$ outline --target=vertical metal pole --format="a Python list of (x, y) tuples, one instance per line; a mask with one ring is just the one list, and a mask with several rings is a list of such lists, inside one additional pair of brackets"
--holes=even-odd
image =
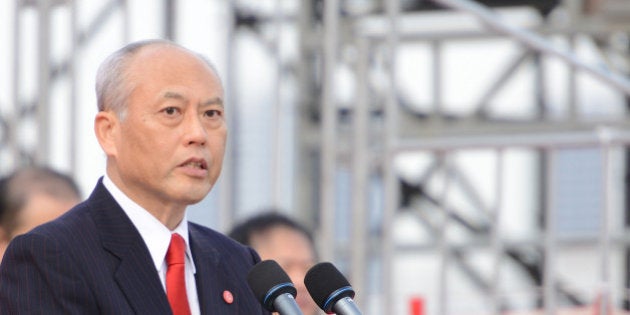
[(123, 18), (123, 26), (122, 31), (123, 43), (128, 43), (130, 40), (130, 26), (131, 14), (129, 10), (128, 1), (129, 0), (119, 0), (120, 2)]
[(556, 243), (556, 222), (554, 193), (555, 181), (554, 171), (556, 159), (556, 151), (552, 148), (546, 148), (543, 154), (548, 155), (545, 172), (546, 176), (546, 185), (548, 188), (546, 193), (545, 208), (545, 222), (544, 245), (544, 255), (543, 286), (545, 314), (552, 315), (556, 313), (556, 294), (555, 290), (556, 280), (555, 265)]
[(388, 55), (385, 59), (387, 66), (387, 78), (389, 82), (389, 90), (386, 96), (384, 113), (385, 117), (384, 130), (384, 150), (386, 158), (383, 165), (384, 187), (385, 195), (382, 228), (382, 282), (384, 314), (395, 314), (394, 306), (393, 283), (393, 266), (394, 248), (392, 227), (394, 216), (398, 208), (399, 200), (399, 186), (398, 181), (394, 167), (395, 153), (395, 149), (397, 145), (398, 121), (397, 113), (398, 103), (396, 92), (396, 53), (399, 39), (398, 28), (398, 22), (400, 10), (400, 4), (398, 0), (386, 1), (386, 8), (388, 23), (390, 28), (386, 40)]
[(237, 209), (235, 202), (236, 187), (238, 182), (238, 173), (234, 165), (237, 160), (236, 148), (238, 147), (239, 122), (238, 117), (239, 105), (237, 92), (235, 94), (236, 79), (236, 61), (233, 57), (236, 53), (236, 46), (235, 39), (237, 36), (235, 12), (235, 2), (227, 0), (226, 3), (231, 19), (226, 23), (228, 26), (228, 42), (226, 46), (226, 55), (227, 69), (225, 81), (226, 100), (230, 107), (226, 117), (230, 134), (228, 138), (220, 184), (219, 213), (220, 226), (223, 231), (228, 231), (232, 226), (236, 213), (234, 209)]
[(432, 73), (433, 83), (432, 96), (434, 104), (434, 115), (431, 116), (432, 120), (431, 121), (437, 126), (443, 125), (444, 117), (443, 107), (442, 86), (442, 46), (440, 40), (436, 40), (431, 42), (432, 54)]
[(334, 97), (334, 89), (336, 85), (334, 71), (336, 67), (339, 17), (339, 0), (324, 1), (324, 43), (322, 89), (321, 118), (321, 180), (320, 185), (321, 203), (320, 207), (321, 219), (321, 255), (324, 260), (333, 261), (335, 256), (335, 195), (335, 174), (337, 149), (336, 144), (336, 103)]
[[(624, 272), (622, 273), (624, 279), (623, 283), (625, 288), (622, 292), (624, 297), (623, 302), (623, 310), (630, 310), (630, 290), (627, 289), (630, 288), (630, 245), (627, 240), (623, 244), (623, 268)], [(627, 230), (630, 226), (630, 193), (626, 193), (630, 190), (630, 183), (628, 180), (624, 180), (623, 189), (625, 192), (623, 202), (623, 220), (624, 220), (622, 228)], [(624, 156), (623, 161), (625, 167), (624, 178), (630, 178), (630, 149), (626, 146), (623, 151)], [(630, 100), (626, 99), (627, 107)]]
[(273, 108), (274, 114), (272, 118), (276, 120), (272, 125), (273, 132), (272, 141), (272, 190), (273, 204), (282, 209), (282, 198), (284, 194), (282, 193), (283, 181), (283, 171), (285, 167), (285, 163), (282, 152), (282, 128), (284, 123), (283, 116), (283, 110), (281, 94), (282, 88), (282, 58), (281, 53), (282, 33), (282, 0), (275, 0), (275, 6), (274, 23), (275, 31), (274, 44), (272, 48), (276, 64), (276, 71), (277, 75), (273, 99)]
[(163, 31), (164, 35), (164, 38), (172, 41), (176, 41), (176, 36), (177, 14), (177, 9), (176, 0), (164, 0), (164, 27)]
[(609, 129), (601, 129), (598, 131), (602, 145), (601, 144), (602, 176), (602, 190), (603, 194), (602, 198), (601, 219), (599, 231), (600, 253), (600, 258), (601, 268), (600, 273), (601, 281), (599, 310), (599, 314), (604, 315), (611, 313), (611, 310), (608, 308), (609, 302), (612, 302), (612, 293), (610, 281), (610, 257), (611, 239), (610, 222), (612, 209), (611, 204), (612, 193), (610, 191), (610, 182), (612, 177), (611, 156), (610, 152), (611, 148), (611, 137)]
[(442, 220), (438, 223), (439, 229), (438, 244), (440, 257), (438, 291), (438, 310), (437, 314), (443, 315), (448, 313), (448, 271), (450, 260), (450, 248), (448, 240), (448, 233), (447, 233), (451, 215), (451, 210), (448, 204), (447, 199), (451, 181), (450, 178), (450, 168), (451, 158), (448, 156), (448, 152), (437, 152), (437, 158), (443, 160), (444, 177), (443, 190), (439, 199), (442, 212)]
[[(578, 117), (577, 98), (577, 74), (576, 67), (572, 64), (568, 64), (569, 71), (568, 84), (568, 105), (569, 109), (568, 114), (568, 120), (572, 122), (577, 121)], [(570, 34), (569, 41), (570, 47), (575, 48), (575, 36)]]
[(320, 108), (321, 100), (316, 81), (320, 79), (314, 75), (313, 69), (318, 62), (321, 55), (319, 43), (319, 32), (316, 27), (315, 0), (301, 0), (299, 4), (298, 20), (299, 44), (299, 52), (297, 64), (298, 87), (297, 104), (297, 120), (292, 130), (297, 136), (293, 142), (296, 156), (294, 168), (300, 171), (295, 171), (292, 179), (296, 182), (295, 196), (292, 200), (292, 209), (304, 209), (301, 214), (303, 221), (314, 229), (321, 221), (319, 215), (321, 204), (320, 181), (314, 179), (319, 179), (321, 172), (320, 168), (321, 164), (320, 157), (316, 153), (320, 143), (314, 143), (312, 135), (320, 128), (315, 119), (315, 112)]
[[(630, 177), (630, 148), (626, 146), (623, 150), (624, 152), (623, 162), (625, 167), (624, 175), (623, 191), (625, 191), (623, 201), (623, 229), (628, 229), (630, 226), (630, 192), (630, 181), (626, 180)], [(630, 310), (630, 291), (626, 288), (630, 288), (630, 244), (626, 240), (623, 244), (623, 261), (624, 270), (623, 274), (625, 289), (623, 292), (624, 299), (623, 300), (623, 310)], [(626, 113), (630, 108), (630, 98), (626, 97), (625, 99), (626, 107)]]
[(496, 151), (497, 159), (497, 163), (495, 181), (495, 191), (494, 210), (491, 219), (492, 220), (491, 229), (493, 261), (493, 273), (490, 285), (491, 298), (492, 302), (492, 313), (498, 315), (501, 311), (501, 292), (499, 291), (501, 275), (501, 265), (504, 247), (501, 236), (501, 213), (503, 205), (503, 187), (504, 165), (504, 150), (500, 148)]
[(78, 131), (78, 125), (79, 121), (77, 116), (78, 112), (77, 77), (77, 67), (76, 67), (78, 55), (77, 51), (78, 47), (79, 33), (77, 15), (77, 9), (76, 0), (70, 0), (71, 30), (71, 46), (69, 66), (70, 84), (70, 121), (69, 125), (70, 131), (69, 157), (70, 161), (70, 171), (73, 177), (77, 179), (77, 153)]
[[(352, 192), (352, 227), (351, 280), (356, 291), (366, 293), (364, 281), (366, 274), (366, 263), (368, 259), (366, 251), (369, 239), (366, 215), (369, 206), (367, 202), (367, 184), (368, 186), (370, 152), (368, 144), (369, 135), (369, 112), (370, 106), (368, 92), (369, 41), (365, 38), (359, 38), (357, 45), (358, 47), (357, 78), (358, 82), (357, 99), (353, 120), (354, 127), (353, 156), (352, 169), (353, 173)], [(364, 300), (358, 299), (357, 303), (361, 306)]]
[(49, 118), (50, 116), (50, 105), (49, 101), (50, 93), (50, 32), (50, 8), (48, 0), (40, 0), (38, 3), (38, 12), (39, 16), (38, 27), (38, 71), (37, 106), (36, 110), (37, 114), (37, 124), (38, 142), (35, 157), (35, 162), (39, 164), (45, 164), (50, 156), (49, 140), (50, 124)]
[[(567, 63), (568, 71), (568, 121), (574, 121), (578, 118), (577, 97), (577, 70), (575, 65), (571, 63)], [(562, 4), (566, 9), (569, 15), (570, 21), (574, 22), (580, 19), (579, 13), (582, 9), (583, 1), (576, 1), (572, 0), (568, 1), (564, 0)], [(572, 33), (567, 36), (569, 43), (570, 51), (574, 51), (576, 44), (576, 36)]]
[[(556, 153), (554, 149), (547, 148), (539, 152), (540, 156), (540, 161), (544, 164), (541, 175), (545, 178), (543, 183), (542, 194), (543, 212), (542, 217), (544, 221), (544, 244), (542, 288), (543, 296), (542, 301), (547, 315), (556, 314), (556, 295), (555, 286), (556, 282), (555, 275), (555, 231), (556, 227), (554, 198), (555, 178), (553, 171), (555, 166)], [(532, 57), (535, 65), (534, 91), (536, 98), (536, 102), (539, 112), (538, 118), (542, 120), (549, 116), (549, 111), (546, 105), (546, 99), (544, 83), (544, 76), (543, 53), (535, 52)]]
[(12, 166), (15, 167), (20, 157), (20, 152), (17, 141), (17, 130), (18, 122), (23, 118), (20, 117), (21, 101), (20, 97), (21, 83), (21, 78), (20, 51), (22, 35), (21, 28), (21, 20), (22, 0), (17, 0), (15, 6), (13, 44), (13, 61), (12, 72), (13, 86), (13, 96), (12, 94), (13, 104), (12, 119), (7, 119), (8, 129), (8, 140)]
[(547, 89), (545, 83), (546, 81), (545, 76), (544, 55), (539, 53), (533, 53), (533, 62), (535, 66), (535, 73), (533, 85), (536, 99), (536, 103), (538, 107), (541, 120), (549, 117), (549, 109), (547, 105)]

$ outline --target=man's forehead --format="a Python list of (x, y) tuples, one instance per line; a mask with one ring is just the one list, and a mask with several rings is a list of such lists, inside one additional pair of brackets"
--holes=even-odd
[(141, 47), (130, 59), (129, 68), (139, 67), (142, 68), (159, 68), (172, 65), (188, 63), (194, 63), (207, 69), (211, 73), (218, 78), (218, 74), (212, 65), (200, 55), (194, 52), (181, 47), (160, 43)]

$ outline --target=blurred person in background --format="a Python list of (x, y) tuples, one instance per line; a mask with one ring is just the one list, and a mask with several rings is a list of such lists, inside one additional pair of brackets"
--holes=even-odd
[(170, 41), (157, 39), (129, 43), (108, 56), (99, 67), (96, 77), (96, 95), (98, 111), (94, 120), (94, 133), (106, 157), (106, 169), (89, 197), (62, 216), (12, 240), (0, 265), (0, 314), (172, 314), (176, 315), (217, 314), (268, 314), (249, 287), (247, 277), (249, 270), (261, 259), (253, 250), (214, 230), (188, 221), (187, 207), (202, 200), (213, 188), (221, 172), (228, 132), (225, 110), (223, 85), (214, 67), (201, 55)]
[(319, 309), (310, 296), (304, 284), (304, 278), (307, 272), (317, 261), (317, 255), (313, 237), (310, 231), (298, 222), (273, 210), (267, 210), (248, 219), (234, 226), (228, 235), (237, 241), (253, 248), (260, 256), (262, 260), (274, 260), (286, 271), (297, 290), (296, 300), (304, 315), (320, 314)]
[(13, 172), (0, 179), (0, 260), (9, 242), (15, 237), (29, 231), (35, 227), (58, 217), (81, 201), (81, 192), (74, 180), (67, 175), (47, 167), (37, 166), (26, 166)]

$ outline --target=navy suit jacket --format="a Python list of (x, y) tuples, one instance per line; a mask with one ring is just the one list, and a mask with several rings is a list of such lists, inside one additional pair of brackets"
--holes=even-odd
[[(171, 314), (169, 303), (146, 246), (138, 231), (100, 181), (90, 197), (59, 218), (13, 240), (8, 247), (0, 267), (0, 314)], [(189, 223), (189, 235), (190, 245), (196, 268), (196, 282), (202, 314), (267, 314), (249, 288), (246, 277), (251, 267), (261, 259), (253, 250), (238, 243), (217, 232), (193, 223)], [(233, 303), (228, 303), (223, 296), (225, 290), (233, 295)]]

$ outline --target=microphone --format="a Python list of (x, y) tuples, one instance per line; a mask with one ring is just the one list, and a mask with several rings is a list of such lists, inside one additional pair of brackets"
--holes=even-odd
[(328, 262), (323, 262), (315, 265), (307, 272), (304, 282), (307, 289), (311, 296), (318, 306), (328, 314), (351, 315), (361, 315), (361, 312), (353, 300), (355, 293), (347, 280), (337, 268), (332, 264)]
[(297, 291), (289, 277), (276, 261), (272, 260), (264, 260), (255, 265), (248, 274), (247, 279), (249, 285), (258, 300), (268, 311), (277, 312), (282, 315), (301, 315), (303, 314), (297, 304), (295, 298)]

